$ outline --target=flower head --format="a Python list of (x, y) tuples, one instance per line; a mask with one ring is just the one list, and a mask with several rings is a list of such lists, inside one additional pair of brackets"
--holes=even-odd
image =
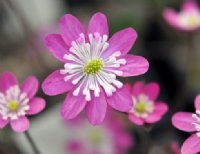
[(45, 107), (45, 100), (41, 98), (37, 97), (33, 97), (37, 91), (38, 87), (38, 81), (36, 78), (32, 76), (26, 79), (22, 84), (23, 85), (19, 85), (17, 80), (15, 76), (11, 73), (10, 72), (6, 72), (1, 76), (0, 77), (0, 128), (4, 128), (9, 122), (14, 131), (19, 132), (23, 132), (29, 129), (29, 121), (26, 116), (27, 115), (32, 115), (37, 114), (42, 111)]
[(167, 112), (168, 108), (168, 107), (165, 103), (156, 101), (154, 100), (158, 97), (159, 91), (159, 85), (156, 83), (150, 83), (146, 85), (145, 85), (141, 82), (137, 82), (132, 86), (127, 84), (126, 86), (128, 90), (129, 88), (131, 92), (132, 101), (133, 105), (132, 109), (129, 110), (128, 113), (129, 120), (138, 125), (143, 125), (146, 123), (154, 123), (160, 120), (165, 113)]
[(132, 146), (133, 146), (133, 140), (130, 134), (125, 130), (125, 126), (122, 120), (116, 116), (112, 114), (110, 114), (114, 112), (111, 112), (106, 118), (102, 124), (102, 125), (98, 127), (94, 127), (88, 124), (83, 117), (79, 117), (78, 121), (73, 121), (73, 123), (66, 122), (66, 126), (69, 133), (69, 136), (67, 137), (66, 148), (67, 153), (74, 154), (126, 154), (128, 149)]
[(200, 95), (198, 95), (195, 100), (195, 107), (196, 111), (195, 113), (185, 112), (178, 112), (172, 116), (172, 122), (173, 126), (180, 130), (187, 132), (194, 132), (183, 144), (181, 149), (181, 153), (184, 154), (196, 154), (200, 152), (200, 145), (199, 147), (200, 141)]
[(95, 125), (101, 123), (105, 116), (107, 105), (107, 103), (114, 108), (123, 112), (128, 111), (131, 107), (131, 98), (127, 97), (129, 92), (117, 78), (118, 75), (123, 77), (144, 74), (148, 69), (148, 61), (142, 57), (127, 54), (132, 47), (137, 37), (135, 30), (131, 28), (124, 29), (116, 33), (108, 40), (108, 26), (106, 16), (101, 13), (96, 13), (91, 19), (89, 23), (87, 32), (78, 19), (69, 14), (63, 16), (60, 21), (60, 34), (51, 34), (46, 37), (46, 46), (54, 56), (64, 63), (64, 68), (56, 71), (46, 78), (42, 85), (43, 91), (48, 95), (55, 95), (67, 92), (69, 91), (67, 98), (65, 100), (61, 110), (62, 117), (66, 119), (73, 119), (86, 107), (88, 118), (91, 123)]
[(177, 30), (187, 31), (191, 31), (198, 30), (200, 27), (200, 9), (198, 5), (195, 1), (196, 0), (185, 0), (185, 2), (183, 3), (181, 11), (178, 13), (177, 13), (172, 9), (165, 9), (163, 14), (165, 19), (168, 23), (169, 24), (174, 28), (179, 29)]

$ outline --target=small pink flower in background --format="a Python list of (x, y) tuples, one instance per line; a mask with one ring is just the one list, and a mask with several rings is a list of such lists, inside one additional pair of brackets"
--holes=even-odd
[(150, 123), (148, 124), (154, 123), (159, 121), (162, 117), (168, 110), (168, 106), (164, 102), (156, 101), (156, 99), (158, 96), (160, 89), (159, 85), (156, 83), (150, 83), (146, 85), (145, 85), (141, 82), (137, 82), (132, 86), (128, 84), (126, 85), (127, 89), (130, 89), (132, 99), (133, 107), (128, 113), (129, 120), (138, 125), (143, 125), (146, 123)]
[(108, 25), (106, 16), (101, 13), (95, 13), (92, 17), (89, 23), (87, 31), (85, 29), (77, 18), (69, 14), (63, 16), (60, 21), (60, 34), (51, 34), (46, 37), (46, 45), (50, 52), (59, 60), (64, 63), (64, 68), (56, 71), (49, 75), (44, 81), (42, 85), (43, 91), (48, 95), (58, 95), (69, 91), (68, 95), (64, 101), (61, 110), (62, 117), (67, 120), (75, 118), (84, 108), (86, 108), (88, 119), (94, 125), (100, 124), (104, 119), (106, 113), (107, 105), (108, 104), (117, 110), (124, 112), (128, 111), (133, 106), (129, 92), (117, 78), (117, 76), (125, 77), (130, 76), (135, 76), (143, 74), (148, 70), (148, 61), (143, 57), (127, 54), (134, 44), (137, 37), (135, 30), (131, 28), (127, 28), (116, 33), (108, 41)]
[(200, 152), (200, 95), (198, 95), (195, 100), (195, 105), (196, 111), (195, 113), (185, 112), (179, 112), (173, 115), (172, 120), (172, 124), (178, 129), (187, 132), (194, 132), (183, 144), (181, 150), (182, 154), (196, 154)]
[(182, 8), (180, 12), (178, 14), (175, 10), (171, 9), (165, 9), (163, 14), (165, 19), (169, 25), (170, 24), (173, 28), (180, 30), (185, 31), (191, 31), (198, 30), (200, 27), (200, 9), (196, 1), (192, 0), (184, 0), (186, 1), (182, 4)]
[(132, 146), (133, 146), (133, 141), (132, 137), (125, 129), (124, 123), (123, 123), (122, 119), (117, 118), (109, 113), (109, 118), (107, 115), (107, 117), (104, 121), (101, 126), (97, 127), (90, 126), (81, 116), (77, 124), (73, 123), (77, 121), (76, 120), (71, 123), (67, 122), (66, 125), (68, 133), (69, 131), (69, 136), (66, 138), (68, 139), (66, 145), (66, 153), (73, 154), (126, 154), (128, 149)]
[(10, 72), (6, 72), (1, 76), (0, 77), (0, 128), (4, 128), (9, 122), (10, 124), (12, 129), (16, 132), (23, 132), (29, 129), (29, 121), (26, 116), (27, 115), (32, 115), (37, 114), (42, 111), (45, 107), (45, 100), (39, 97), (34, 97), (35, 93), (37, 92), (38, 86), (38, 81), (35, 77), (31, 76), (26, 79), (22, 84), (23, 85), (19, 85), (17, 80), (15, 76), (11, 73)]
[(171, 148), (172, 154), (181, 154), (181, 151), (179, 146), (177, 142), (172, 142), (171, 144)]

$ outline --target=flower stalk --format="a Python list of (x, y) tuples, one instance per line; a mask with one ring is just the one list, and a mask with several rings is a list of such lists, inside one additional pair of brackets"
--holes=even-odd
[(30, 144), (34, 152), (34, 154), (41, 154), (34, 141), (28, 131), (24, 132), (24, 134), (26, 138)]

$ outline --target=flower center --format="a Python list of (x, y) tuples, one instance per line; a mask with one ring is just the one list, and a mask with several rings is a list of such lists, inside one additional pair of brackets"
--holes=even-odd
[(198, 21), (196, 17), (194, 16), (189, 16), (188, 20), (188, 24), (192, 27), (195, 27), (198, 23)]
[(91, 142), (95, 144), (99, 144), (102, 138), (101, 135), (100, 131), (96, 130), (92, 131), (89, 135), (89, 138)]
[(79, 38), (71, 43), (70, 50), (69, 48), (70, 53), (64, 55), (64, 59), (67, 60), (64, 66), (64, 69), (60, 70), (60, 73), (65, 76), (64, 79), (65, 82), (71, 80), (72, 84), (76, 86), (73, 92), (73, 96), (78, 96), (81, 92), (85, 97), (86, 102), (91, 100), (91, 91), (93, 91), (95, 97), (99, 97), (101, 92), (101, 87), (103, 88), (107, 96), (112, 96), (113, 93), (116, 92), (117, 88), (120, 88), (124, 85), (115, 77), (123, 75), (123, 71), (118, 69), (120, 66), (126, 64), (126, 60), (124, 58), (120, 58), (122, 52), (118, 51), (113, 52), (110, 56), (106, 51), (109, 46), (108, 40), (107, 42), (108, 36), (106, 35), (101, 35), (97, 31), (96, 33), (88, 35), (88, 41), (83, 33), (81, 33)]
[(87, 74), (96, 74), (100, 71), (103, 66), (103, 61), (99, 59), (95, 59), (86, 64), (84, 68), (84, 72)]
[(142, 113), (146, 111), (146, 103), (142, 102), (140, 102), (135, 105), (135, 110), (139, 112), (140, 113)]
[(153, 112), (154, 108), (154, 102), (150, 100), (149, 100), (148, 96), (144, 95), (145, 94), (141, 94), (137, 97), (135, 97), (133, 96), (132, 98), (134, 106), (133, 107), (130, 111), (130, 112), (135, 114), (135, 115), (139, 117), (146, 118), (149, 114), (149, 113)]
[(1, 114), (3, 119), (6, 120), (8, 119), (15, 120), (20, 116), (22, 116), (26, 115), (26, 111), (30, 109), (30, 108), (28, 104), (29, 100), (26, 93), (20, 91), (20, 87), (17, 85), (10, 87), (6, 92), (6, 94), (4, 94), (0, 92), (0, 114)]
[(10, 110), (17, 110), (19, 107), (19, 102), (13, 100), (9, 102), (8, 106)]

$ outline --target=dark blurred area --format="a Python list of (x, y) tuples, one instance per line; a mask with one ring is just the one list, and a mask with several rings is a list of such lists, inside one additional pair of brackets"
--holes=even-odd
[[(181, 144), (185, 140), (188, 135), (177, 130), (171, 125), (171, 117), (174, 112), (179, 111), (194, 111), (193, 103), (195, 97), (200, 91), (200, 62), (198, 57), (200, 56), (200, 45), (199, 43), (200, 35), (197, 31), (193, 36), (192, 64), (190, 68), (189, 83), (186, 91), (182, 94), (185, 72), (187, 63), (186, 58), (188, 50), (188, 46), (187, 33), (177, 32), (168, 26), (162, 16), (163, 9), (167, 7), (172, 7), (178, 9), (183, 0), (129, 0), (0, 0), (0, 74), (7, 70), (12, 71), (22, 82), (28, 75), (35, 75), (42, 81), (48, 74), (57, 68), (61, 68), (61, 64), (46, 50), (44, 43), (44, 37), (49, 33), (55, 33), (59, 31), (58, 26), (59, 18), (66, 13), (71, 13), (79, 18), (83, 23), (87, 23), (92, 14), (99, 11), (105, 13), (108, 18), (110, 29), (110, 35), (117, 31), (127, 27), (132, 27), (138, 32), (138, 38), (131, 52), (132, 54), (139, 55), (146, 57), (150, 64), (150, 68), (147, 74), (141, 76), (128, 78), (122, 81), (133, 83), (139, 79), (146, 82), (155, 81), (161, 85), (161, 94), (159, 99), (168, 103), (170, 109), (166, 116), (159, 122), (152, 126), (147, 126), (148, 139), (140, 137), (145, 135), (138, 134), (138, 128), (134, 126), (127, 121), (127, 128), (135, 139), (135, 146), (130, 149), (130, 153), (139, 154), (146, 153), (143, 151), (144, 145), (143, 141), (149, 142), (149, 154), (173, 154), (170, 149), (171, 144), (175, 141)], [(13, 140), (11, 130), (9, 128), (0, 131), (0, 154), (21, 154), (23, 150), (15, 144), (18, 137)], [(47, 108), (41, 115), (31, 118), (37, 124), (37, 118), (47, 115), (49, 111), (63, 100), (63, 96), (49, 97), (44, 95), (40, 89), (39, 95), (45, 97), (48, 103)], [(51, 154), (48, 150), (46, 153)], [(46, 134), (48, 137), (50, 134)]]

